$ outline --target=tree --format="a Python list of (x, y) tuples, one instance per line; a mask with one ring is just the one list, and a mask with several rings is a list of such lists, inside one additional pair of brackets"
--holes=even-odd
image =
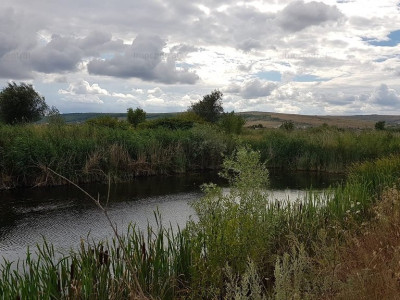
[(128, 113), (127, 118), (128, 122), (134, 126), (136, 128), (138, 124), (139, 124), (145, 121), (146, 117), (146, 113), (143, 109), (139, 108), (137, 108), (134, 110), (131, 108), (129, 108), (127, 112)]
[(192, 104), (188, 111), (192, 111), (205, 120), (209, 122), (214, 123), (218, 121), (223, 111), (222, 103), (222, 99), (223, 93), (215, 89), (211, 94), (204, 96), (202, 100), (194, 104)]
[(58, 109), (54, 106), (53, 106), (48, 110), (47, 114), (47, 118), (49, 125), (56, 126), (60, 126), (65, 124), (65, 120), (61, 115)]
[(385, 121), (379, 121), (375, 123), (375, 129), (378, 130), (385, 130)]
[(0, 119), (7, 124), (14, 124), (39, 121), (44, 116), (48, 109), (48, 106), (45, 101), (45, 98), (38, 94), (30, 84), (21, 83), (18, 85), (14, 82), (12, 82), (0, 92)]

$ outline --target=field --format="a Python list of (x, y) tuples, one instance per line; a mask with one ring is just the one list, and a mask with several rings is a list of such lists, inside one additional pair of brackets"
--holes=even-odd
[(324, 116), (308, 115), (290, 114), (258, 112), (241, 112), (243, 113), (238, 113), (246, 119), (246, 126), (252, 126), (260, 124), (267, 128), (278, 128), (284, 121), (293, 121), (297, 127), (304, 128), (320, 126), (324, 124), (341, 128), (346, 128), (361, 129), (374, 128), (375, 123), (379, 121), (385, 121), (390, 126), (397, 126), (400, 122), (400, 116), (380, 115), (365, 115), (343, 116)]

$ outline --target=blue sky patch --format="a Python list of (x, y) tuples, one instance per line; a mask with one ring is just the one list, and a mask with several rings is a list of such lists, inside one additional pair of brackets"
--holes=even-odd
[(313, 75), (307, 74), (303, 74), (305, 75), (298, 75), (294, 77), (293, 81), (298, 82), (319, 82), (328, 81), (331, 79), (329, 78), (324, 78)]
[(392, 47), (397, 46), (400, 42), (400, 30), (397, 30), (392, 32), (387, 36), (387, 40), (381, 40), (381, 41), (373, 39), (363, 38), (363, 41), (365, 41), (369, 43), (371, 45), (375, 46)]
[(276, 81), (280, 82), (281, 80), (281, 73), (277, 71), (264, 71), (256, 74), (257, 77), (261, 79), (272, 81)]
[(374, 62), (378, 62), (378, 63), (386, 61), (388, 58), (377, 58), (379, 59), (375, 59)]

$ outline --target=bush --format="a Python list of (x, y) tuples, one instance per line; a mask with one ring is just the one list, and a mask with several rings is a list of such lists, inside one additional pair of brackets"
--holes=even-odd
[(164, 129), (176, 130), (180, 129), (185, 130), (189, 129), (193, 127), (194, 123), (193, 121), (181, 119), (176, 117), (172, 118), (162, 118), (150, 121), (145, 122), (138, 125), (138, 128), (143, 129), (148, 128), (146, 129), (166, 128)]
[(385, 121), (379, 121), (375, 123), (375, 129), (378, 130), (385, 130)]
[(243, 126), (245, 122), (244, 118), (238, 115), (235, 115), (233, 111), (231, 113), (227, 113), (223, 114), (219, 122), (220, 127), (227, 133), (230, 134), (239, 134), (242, 132)]
[(294, 130), (295, 126), (293, 122), (294, 121), (286, 121), (282, 123), (280, 127), (280, 128), (285, 130), (290, 131)]
[(93, 118), (86, 121), (87, 124), (95, 126), (101, 126), (115, 129), (119, 128), (120, 129), (127, 129), (129, 128), (129, 124), (125, 121), (119, 120), (110, 116), (101, 116), (99, 117)]

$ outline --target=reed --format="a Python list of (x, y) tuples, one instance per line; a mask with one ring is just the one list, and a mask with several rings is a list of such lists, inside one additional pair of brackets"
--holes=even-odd
[(354, 163), (372, 160), (392, 154), (396, 153), (400, 153), (400, 137), (399, 133), (381, 131), (365, 130), (362, 131), (349, 129), (345, 130), (332, 127), (320, 127), (303, 130), (296, 130), (290, 131), (275, 129), (251, 132), (247, 131), (242, 137), (245, 142), (261, 152), (261, 158), (266, 161), (269, 167), (298, 170), (311, 170), (335, 172), (343, 172), (347, 170), (348, 166)]
[(215, 168), (222, 163), (222, 154), (229, 150), (226, 145), (231, 137), (225, 136), (214, 127), (205, 125), (195, 126), (188, 130), (170, 130), (162, 128), (137, 130), (105, 127), (87, 124), (75, 125), (48, 126), (44, 125), (0, 126), (0, 187), (7, 188), (19, 186), (37, 186), (62, 184), (66, 182), (45, 171), (50, 168), (78, 183), (98, 181), (106, 181), (109, 173), (115, 180), (129, 180), (136, 176), (147, 175), (179, 173), (192, 170)]
[[(204, 186), (205, 196), (193, 205), (199, 219), (189, 221), (183, 230), (164, 226), (159, 215), (155, 213), (156, 225), (143, 232), (132, 225), (125, 234), (108, 242), (82, 243), (80, 249), (67, 255), (57, 255), (53, 247), (46, 243), (38, 247), (35, 256), (28, 254), (26, 260), (16, 263), (4, 262), (0, 268), (0, 298), (49, 298), (122, 299), (139, 295), (139, 286), (146, 297), (165, 299), (187, 298), (200, 299), (224, 298), (230, 295), (256, 295), (278, 299), (316, 295), (323, 295), (335, 289), (335, 280), (327, 274), (336, 268), (337, 249), (347, 241), (349, 234), (356, 236), (375, 215), (374, 207), (386, 198), (384, 186), (394, 186), (400, 176), (400, 158), (395, 155), (369, 162), (354, 164), (350, 170), (347, 182), (325, 192), (309, 191), (305, 197), (296, 201), (274, 201), (266, 191), (268, 176), (265, 164), (260, 162), (261, 153), (242, 146), (230, 156), (226, 157), (221, 174), (230, 181), (229, 193), (214, 185)], [(325, 269), (323, 279), (318, 273), (322, 264)], [(137, 273), (137, 284), (133, 278)]]

